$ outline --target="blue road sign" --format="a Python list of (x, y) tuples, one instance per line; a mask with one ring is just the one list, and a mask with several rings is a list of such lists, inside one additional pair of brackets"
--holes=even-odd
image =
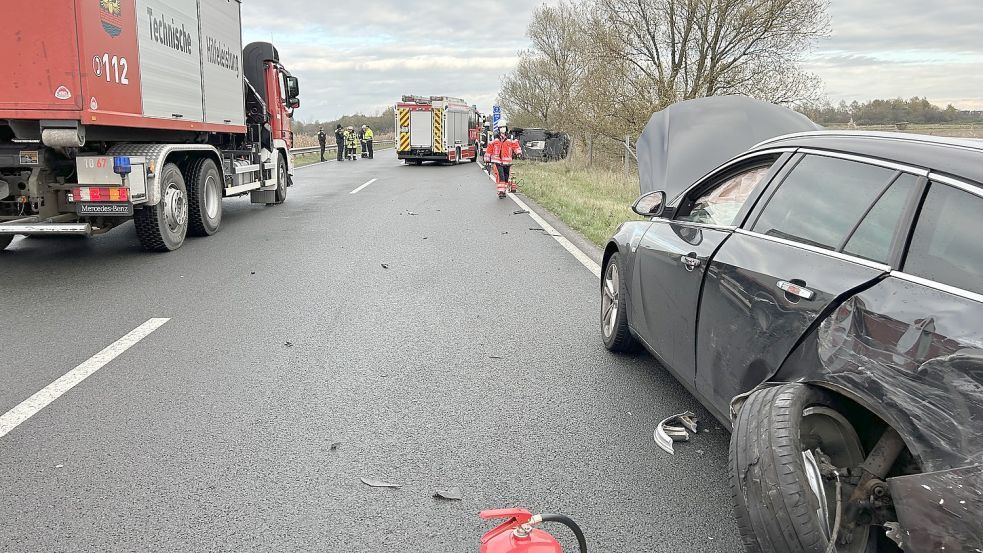
[(493, 105), (493, 128), (497, 129), (499, 122), (501, 118), (501, 107), (497, 105)]

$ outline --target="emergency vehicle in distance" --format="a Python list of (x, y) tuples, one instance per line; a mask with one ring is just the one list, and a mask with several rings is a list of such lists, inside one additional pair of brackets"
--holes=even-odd
[(396, 148), (398, 159), (418, 165), (426, 161), (438, 161), (459, 163), (464, 161), (477, 162), (482, 121), (476, 107), (460, 99), (441, 96), (424, 97), (407, 95), (395, 107)]
[(254, 43), (242, 48), (240, 0), (49, 0), (23, 3), (5, 13), (7, 33), (0, 33), (0, 48), (10, 61), (0, 69), (0, 239), (0, 251), (17, 235), (100, 235), (133, 218), (141, 245), (147, 250), (170, 251), (181, 247), (187, 234), (210, 235), (220, 230), (223, 197), (250, 194), (252, 203), (277, 204), (284, 202), (292, 173), (290, 117), (299, 104), (299, 82), (280, 64), (278, 51), (269, 43)]

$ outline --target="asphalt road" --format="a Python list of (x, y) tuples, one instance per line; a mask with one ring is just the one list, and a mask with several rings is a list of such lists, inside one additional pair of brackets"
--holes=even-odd
[[(386, 152), (376, 159), (301, 168), (284, 206), (251, 206), (246, 199), (226, 200), (222, 232), (207, 239), (191, 239), (176, 253), (158, 255), (141, 253), (131, 226), (94, 239), (19, 239), (1, 256), (0, 415), (7, 411), (149, 319), (163, 316), (171, 320), (0, 439), (0, 551), (478, 551), (480, 535), (494, 525), (477, 517), (481, 509), (516, 506), (571, 515), (584, 527), (592, 551), (740, 551), (726, 474), (728, 434), (649, 355), (615, 356), (604, 350), (598, 332), (598, 279), (508, 201), (500, 199), (477, 165), (402, 167)], [(670, 456), (658, 449), (651, 436), (661, 417), (694, 409), (709, 428)], [(460, 487), (462, 501), (435, 500), (436, 488)], [(361, 476), (402, 485), (397, 490), (368, 487)], [(563, 528), (551, 528), (571, 544)]]

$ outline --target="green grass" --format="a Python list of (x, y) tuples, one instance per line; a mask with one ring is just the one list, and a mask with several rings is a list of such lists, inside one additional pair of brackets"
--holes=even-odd
[(548, 163), (525, 161), (516, 163), (515, 170), (520, 192), (524, 194), (555, 215), (572, 228), (596, 244), (602, 247), (613, 234), (618, 225), (627, 220), (640, 218), (631, 211), (630, 206), (638, 198), (639, 190), (637, 176), (633, 174), (626, 178), (622, 172), (595, 168), (589, 169), (567, 161)]

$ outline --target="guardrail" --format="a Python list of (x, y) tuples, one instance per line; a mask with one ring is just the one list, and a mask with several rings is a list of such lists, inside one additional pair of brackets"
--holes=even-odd
[[(289, 151), (295, 156), (301, 156), (320, 153), (320, 146), (310, 147), (294, 148)], [(383, 149), (394, 146), (394, 140), (392, 139), (385, 140), (373, 141), (373, 145), (374, 149)], [(337, 145), (333, 143), (326, 145), (325, 153), (337, 151)]]

